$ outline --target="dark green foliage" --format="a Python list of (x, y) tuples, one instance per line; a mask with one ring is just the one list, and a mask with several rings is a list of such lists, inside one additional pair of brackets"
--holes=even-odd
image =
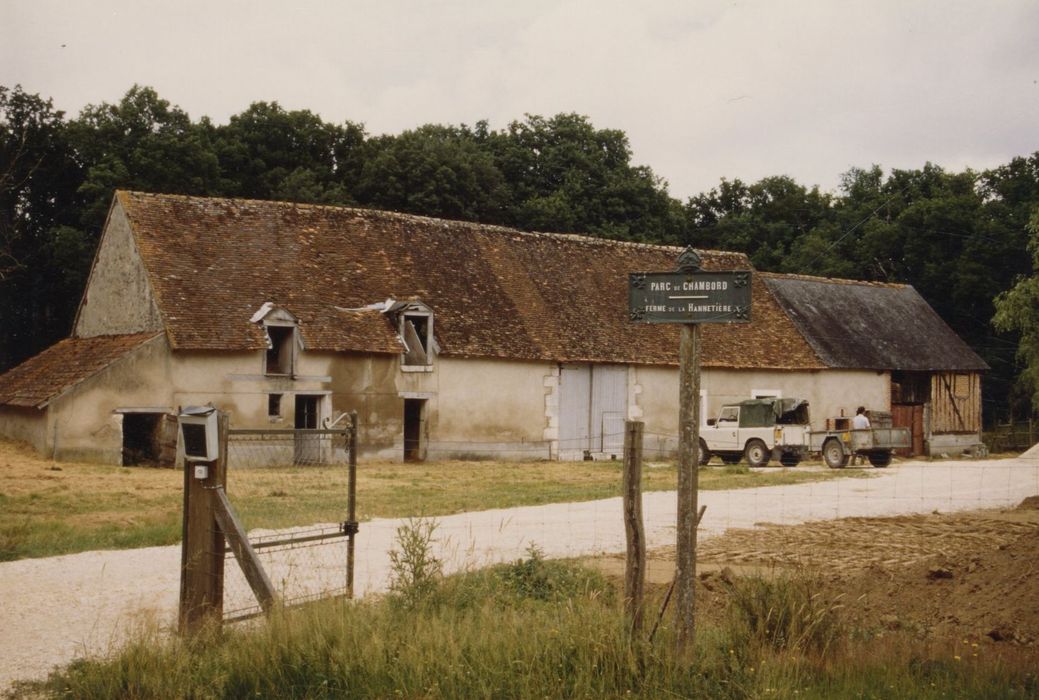
[(984, 381), (985, 418), (990, 422), (1012, 409), (1027, 410), (1035, 383), (1019, 380), (1018, 324), (992, 325), (993, 299), (1034, 273), (1025, 225), (1039, 201), (1039, 152), (984, 172), (949, 173), (929, 163), (920, 169), (885, 172), (878, 166), (848, 170), (836, 194), (805, 187), (787, 176), (767, 177), (755, 183), (724, 179), (712, 190), (679, 203), (650, 168), (633, 164), (628, 137), (620, 130), (596, 128), (587, 117), (575, 114), (528, 115), (498, 131), (479, 121), (474, 126), (428, 125), (396, 135), (369, 137), (359, 123), (330, 124), (308, 110), (287, 111), (276, 103), (256, 102), (221, 126), (192, 118), (147, 87), (133, 86), (118, 103), (89, 106), (71, 122), (39, 96), (0, 86), (0, 319), (6, 331), (0, 340), (0, 370), (67, 336), (114, 189), (367, 206), (542, 231), (584, 233), (619, 239), (742, 251), (762, 270), (911, 284), (993, 368)]

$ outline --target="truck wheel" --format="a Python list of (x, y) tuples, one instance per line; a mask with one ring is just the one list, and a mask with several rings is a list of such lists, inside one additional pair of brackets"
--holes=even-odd
[(706, 442), (701, 438), (699, 441), (699, 466), (706, 466), (711, 458), (711, 453), (708, 448)]
[(801, 460), (799, 455), (795, 453), (785, 452), (780, 456), (780, 464), (784, 467), (792, 468), (798, 466)]
[(868, 459), (873, 466), (877, 468), (884, 468), (889, 466), (892, 460), (892, 456), (891, 452), (884, 450), (876, 450), (868, 453)]
[(767, 466), (771, 456), (767, 447), (763, 441), (759, 439), (752, 439), (746, 444), (744, 456), (750, 467), (762, 467)]
[(828, 467), (836, 469), (844, 467), (847, 462), (847, 456), (845, 455), (843, 447), (839, 440), (832, 438), (824, 443), (822, 453), (824, 460)]

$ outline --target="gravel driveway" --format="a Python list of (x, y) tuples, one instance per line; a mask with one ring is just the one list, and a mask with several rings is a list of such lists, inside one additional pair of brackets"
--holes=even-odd
[[(42, 677), (54, 666), (84, 655), (104, 653), (117, 647), (136, 622), (153, 619), (168, 625), (175, 621), (179, 586), (180, 546), (114, 551), (98, 551), (0, 564), (0, 692), (16, 679)], [(700, 503), (708, 506), (700, 537), (715, 537), (730, 528), (746, 528), (761, 523), (790, 524), (855, 516), (876, 516), (1014, 506), (1027, 496), (1039, 494), (1039, 458), (1025, 455), (1015, 459), (980, 461), (907, 462), (885, 470), (873, 470), (871, 479), (843, 479), (795, 485), (700, 493)], [(437, 518), (437, 544), (448, 571), (520, 558), (531, 543), (537, 544), (549, 558), (623, 551), (625, 546), (620, 498), (595, 501), (475, 512)], [(344, 543), (308, 550), (305, 573), (291, 554), (272, 565), (271, 579), (291, 594), (341, 586)], [(395, 531), (402, 521), (382, 519), (363, 523), (357, 541), (356, 591), (361, 595), (385, 589)], [(675, 492), (655, 492), (643, 496), (648, 547), (674, 544)], [(228, 591), (245, 591), (234, 564), (228, 566)], [(228, 601), (228, 610), (247, 601)], [(315, 567), (314, 552), (319, 550), (322, 559)]]

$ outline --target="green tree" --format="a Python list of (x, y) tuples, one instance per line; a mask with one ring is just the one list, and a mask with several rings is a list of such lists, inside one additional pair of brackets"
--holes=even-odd
[(80, 191), (85, 201), (81, 224), (94, 235), (100, 232), (115, 189), (121, 188), (163, 193), (204, 195), (214, 193), (219, 181), (218, 161), (210, 140), (206, 122), (195, 125), (184, 111), (160, 98), (152, 88), (134, 85), (118, 103), (87, 106), (70, 126), (72, 142), (86, 175)]
[(0, 338), (0, 368), (5, 368), (37, 352), (67, 334), (83, 281), (83, 272), (92, 255), (88, 239), (76, 226), (81, 206), (77, 191), (83, 176), (69, 140), (68, 126), (63, 113), (54, 109), (51, 101), (25, 92), (19, 85), (11, 89), (0, 86), (0, 324), (5, 329)]
[[(784, 268), (784, 261), (798, 246), (798, 241), (831, 219), (831, 198), (816, 187), (808, 189), (786, 176), (774, 176), (748, 186), (738, 179), (732, 181), (722, 180), (720, 185), (707, 193), (691, 198), (687, 205), (694, 229), (691, 242), (697, 245), (747, 253), (755, 267), (762, 270), (777, 271)], [(825, 236), (817, 236), (808, 248), (822, 252), (826, 247)], [(802, 245), (798, 255), (808, 255)]]
[[(1023, 366), (1019, 379), (1019, 384), (1029, 398), (1033, 410), (1039, 411), (1039, 274), (1034, 273), (1020, 277), (1012, 288), (1000, 293), (995, 300), (994, 326), (1001, 331), (1017, 331), (1020, 335), (1017, 355)], [(1028, 245), (1033, 271), (1039, 271), (1039, 207), (1035, 207), (1028, 228), (1030, 234)]]
[(428, 125), (393, 136), (383, 136), (370, 141), (370, 155), (362, 169), (358, 189), (360, 202), (374, 207), (411, 213), (489, 223), (502, 223), (509, 193), (501, 173), (482, 145), (486, 125), (481, 123), (474, 132), (466, 126), (456, 127)]
[(632, 165), (628, 139), (621, 130), (595, 129), (587, 117), (575, 114), (559, 114), (549, 119), (529, 114), (524, 121), (514, 121), (505, 130), (487, 134), (487, 146), (512, 193), (504, 224), (530, 230), (588, 233), (631, 240), (666, 242), (680, 242), (687, 228), (682, 209), (668, 194), (666, 184), (647, 167)]
[(224, 195), (261, 199), (280, 199), (316, 203), (353, 204), (360, 175), (366, 156), (366, 136), (362, 126), (349, 122), (340, 126), (326, 123), (317, 115), (307, 110), (286, 111), (276, 102), (254, 102), (245, 111), (231, 117), (228, 124), (210, 129), (219, 162), (221, 175), (220, 190)]

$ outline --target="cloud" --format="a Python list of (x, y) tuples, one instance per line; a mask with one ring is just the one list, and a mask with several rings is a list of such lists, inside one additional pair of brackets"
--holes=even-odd
[(612, 0), (384, 2), (141, 2), (101, 0), (87, 4), (39, 0), (33, 3), (0, 3), (0, 22), (11, 39), (0, 46), (0, 85), (20, 84), (74, 113), (85, 104), (117, 100), (134, 82), (150, 85), (197, 118), (207, 115), (221, 122), (258, 100), (277, 100), (288, 108), (309, 108), (331, 121), (362, 121), (372, 133), (394, 133), (426, 123), (470, 123), (486, 118), (497, 129), (527, 113), (577, 112), (588, 115), (598, 127), (623, 129), (631, 140), (635, 159), (669, 181), (674, 195), (684, 197), (712, 187), (723, 177), (752, 181), (771, 174), (789, 174), (803, 183), (832, 188), (850, 166), (920, 167), (929, 160), (952, 168), (992, 166), (1039, 149), (1033, 126), (1039, 121), (1039, 5), (1025, 0), (951, 2), (697, 1), (635, 3)]

